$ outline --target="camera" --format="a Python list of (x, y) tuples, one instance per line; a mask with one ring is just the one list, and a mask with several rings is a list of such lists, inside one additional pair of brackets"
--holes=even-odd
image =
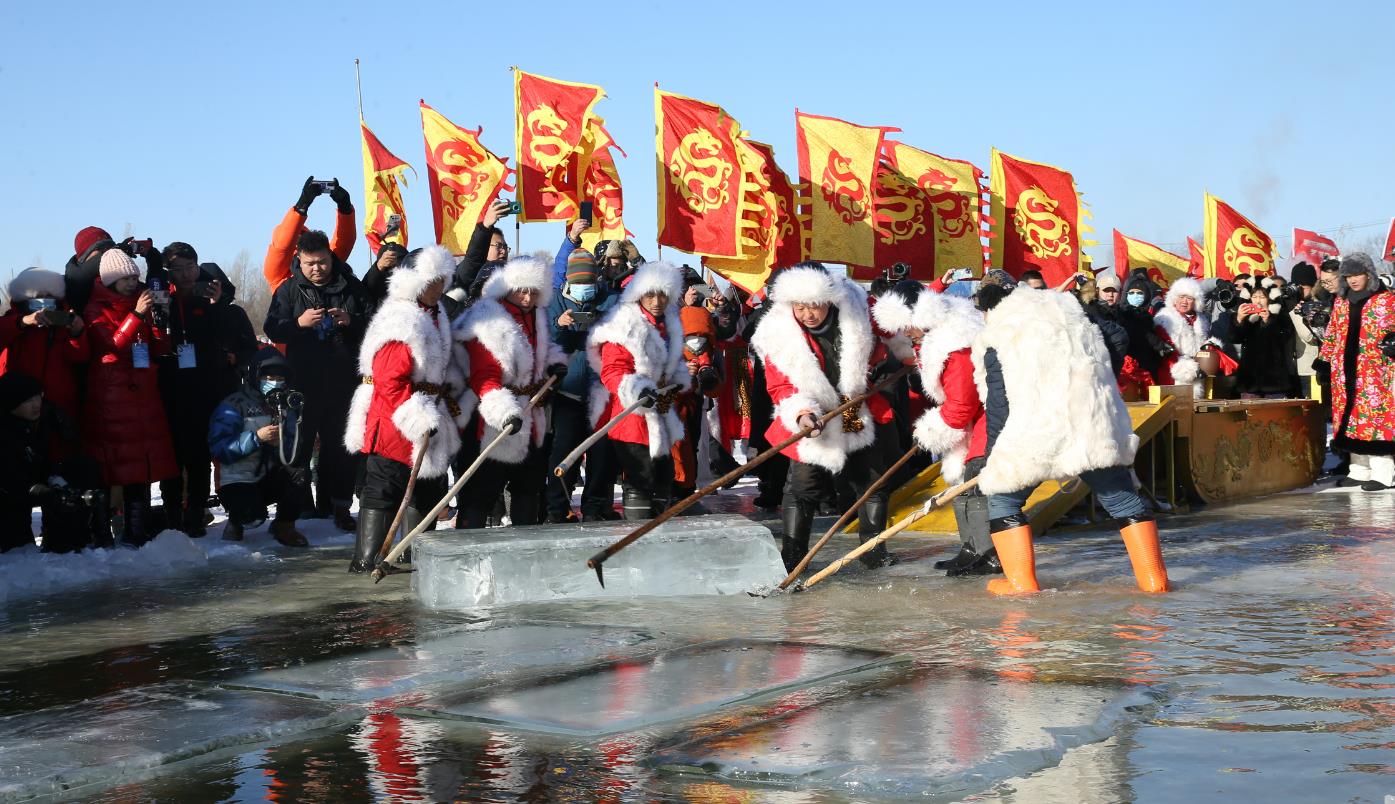
[(298, 415), (304, 404), (304, 396), (302, 392), (291, 389), (281, 388), (272, 391), (266, 395), (266, 400), (271, 409), (271, 413), (274, 424), (281, 425), (287, 411)]
[(1211, 293), (1212, 299), (1218, 304), (1223, 307), (1229, 308), (1237, 300), (1238, 296), (1235, 285), (1228, 280), (1218, 279)]
[(570, 314), (575, 326), (582, 328), (587, 328), (593, 325), (597, 319), (598, 315), (597, 311), (573, 310)]
[(150, 278), (147, 288), (152, 298), (153, 304), (152, 311), (152, 325), (161, 330), (169, 330), (169, 314), (170, 296), (167, 284), (160, 278)]
[(1304, 323), (1312, 330), (1324, 330), (1330, 324), (1331, 316), (1331, 308), (1315, 299), (1309, 299), (1298, 304), (1297, 310)]
[(153, 248), (153, 240), (148, 238), (146, 239), (133, 239), (120, 245), (120, 248), (133, 258), (140, 256)]
[(898, 282), (909, 277), (911, 270), (909, 265), (903, 262), (898, 262), (884, 270), (884, 277), (891, 282)]
[(312, 180), (311, 184), (318, 189), (319, 194), (324, 195), (328, 194), (335, 190), (339, 187), (337, 180), (332, 179), (330, 180)]
[(720, 382), (720, 377), (716, 369), (711, 366), (700, 366), (698, 370), (695, 378), (699, 388), (704, 391), (710, 390), (715, 387)]
[(323, 341), (328, 340), (332, 337), (337, 325), (332, 315), (326, 310), (324, 315), (316, 326), (316, 333), (319, 340)]

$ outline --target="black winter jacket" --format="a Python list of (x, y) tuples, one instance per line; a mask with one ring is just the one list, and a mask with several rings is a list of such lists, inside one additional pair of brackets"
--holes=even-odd
[[(370, 312), (361, 284), (346, 264), (336, 258), (330, 282), (318, 287), (306, 279), (297, 262), (292, 267), (292, 275), (276, 289), (263, 328), (268, 338), (286, 346), (286, 355), (294, 376), (293, 384), (313, 397), (319, 389), (350, 387), (358, 382), (358, 350), (368, 323)], [(347, 327), (329, 326), (306, 329), (299, 326), (298, 319), (305, 311), (316, 308), (344, 310), (350, 316)]]

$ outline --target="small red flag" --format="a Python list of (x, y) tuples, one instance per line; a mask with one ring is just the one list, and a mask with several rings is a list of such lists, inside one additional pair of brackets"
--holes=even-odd
[(1293, 231), (1293, 237), (1294, 241), (1292, 255), (1296, 259), (1301, 259), (1316, 268), (1320, 266), (1323, 260), (1338, 257), (1340, 253), (1334, 241), (1313, 231), (1300, 229), (1295, 227)]

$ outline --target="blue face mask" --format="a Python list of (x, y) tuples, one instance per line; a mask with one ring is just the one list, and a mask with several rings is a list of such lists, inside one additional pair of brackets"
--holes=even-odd
[(1127, 305), (1135, 307), (1142, 307), (1145, 301), (1145, 294), (1142, 292), (1134, 291), (1130, 291), (1126, 296)]
[(597, 289), (595, 284), (573, 284), (569, 286), (569, 295), (576, 301), (584, 303), (590, 301), (595, 297)]
[(267, 395), (274, 391), (284, 388), (286, 384), (285, 380), (281, 379), (264, 378), (259, 382), (259, 387), (263, 395)]

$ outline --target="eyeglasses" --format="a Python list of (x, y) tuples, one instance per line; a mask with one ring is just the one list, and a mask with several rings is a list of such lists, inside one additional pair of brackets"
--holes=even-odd
[(510, 250), (509, 246), (506, 243), (492, 242), (489, 247), (491, 251), (495, 251), (507, 254)]

